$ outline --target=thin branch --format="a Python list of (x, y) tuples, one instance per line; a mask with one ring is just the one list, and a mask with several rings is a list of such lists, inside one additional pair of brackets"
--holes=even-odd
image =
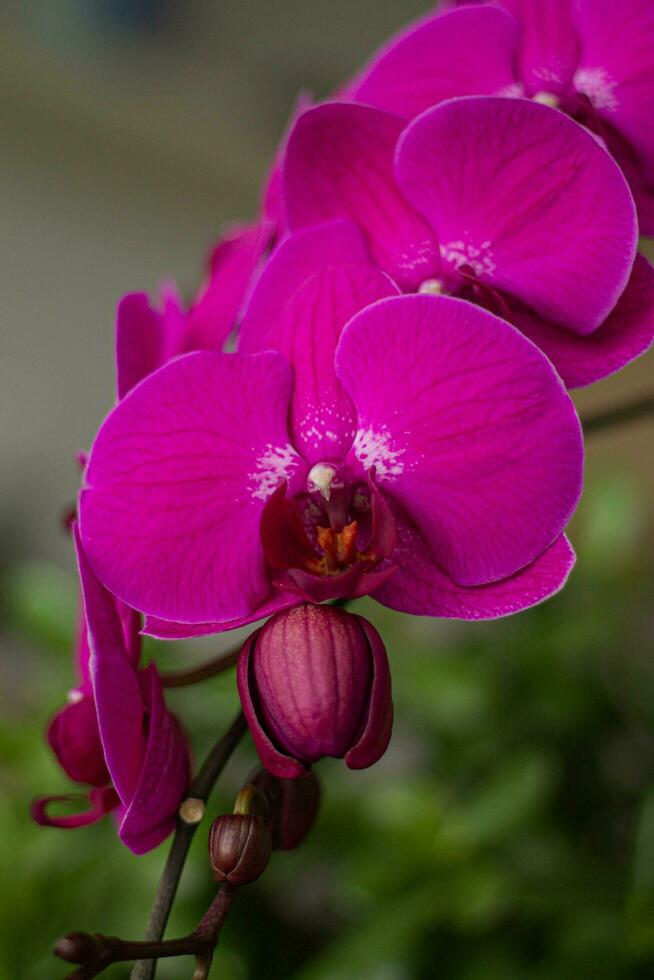
[[(179, 819), (169, 855), (161, 877), (146, 929), (145, 941), (158, 942), (162, 939), (191, 843), (200, 819), (192, 823)], [(205, 803), (216, 781), (247, 728), (244, 713), (240, 712), (228, 730), (215, 744), (206, 758), (189, 790), (188, 798)], [(156, 959), (137, 961), (132, 971), (131, 980), (154, 980), (156, 969)]]
[(188, 686), (202, 681), (225, 671), (237, 662), (241, 647), (239, 646), (191, 669), (175, 671), (160, 671), (159, 675), (164, 687), (169, 688)]
[(585, 435), (591, 435), (623, 423), (634, 421), (654, 415), (654, 395), (648, 395), (620, 406), (590, 416), (582, 421), (582, 427)]
[(114, 963), (132, 960), (145, 955), (161, 958), (193, 954), (196, 958), (196, 970), (194, 976), (201, 979), (207, 977), (222, 927), (236, 895), (236, 889), (226, 881), (221, 887), (197, 928), (189, 936), (163, 941), (138, 941), (124, 940), (113, 936), (78, 934), (61, 939), (54, 951), (65, 960), (77, 959), (75, 947), (82, 941), (84, 947), (85, 963), (68, 976), (66, 980), (91, 980)]

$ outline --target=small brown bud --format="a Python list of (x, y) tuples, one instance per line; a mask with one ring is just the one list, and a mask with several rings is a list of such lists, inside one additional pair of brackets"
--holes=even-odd
[(75, 964), (90, 964), (95, 961), (97, 954), (97, 945), (93, 936), (83, 932), (74, 932), (61, 937), (56, 943), (53, 951), (55, 955), (67, 962)]
[(278, 779), (262, 768), (251, 780), (269, 800), (271, 807), (271, 816), (269, 824), (273, 848), (277, 850), (293, 850), (303, 841), (315, 821), (320, 801), (320, 782), (312, 770), (305, 776), (295, 779)]
[(248, 884), (256, 880), (266, 868), (271, 854), (272, 847), (270, 833), (263, 818), (250, 814), (226, 814), (214, 820), (209, 832), (209, 858), (212, 875), (216, 882), (226, 881), (235, 886)]

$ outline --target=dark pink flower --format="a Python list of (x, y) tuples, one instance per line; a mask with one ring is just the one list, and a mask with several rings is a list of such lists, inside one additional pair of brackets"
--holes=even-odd
[(326, 756), (341, 758), (353, 769), (366, 768), (378, 760), (385, 751), (390, 739), (393, 717), (390, 670), (383, 642), (374, 627), (363, 618), (331, 606), (302, 605), (275, 615), (246, 641), (238, 661), (238, 687), (246, 718), (261, 760), (269, 772), (281, 779), (302, 777), (310, 764)]
[(174, 827), (177, 809), (189, 781), (189, 754), (185, 738), (175, 717), (165, 708), (161, 683), (154, 665), (138, 668), (141, 647), (138, 614), (110, 594), (94, 577), (75, 533), (84, 602), (84, 616), (79, 645), (79, 685), (71, 694), (70, 703), (57, 713), (48, 727), (48, 740), (63, 770), (73, 781), (93, 787), (87, 794), (89, 806), (84, 812), (59, 817), (50, 814), (52, 803), (75, 800), (74, 796), (45, 797), (34, 802), (33, 818), (45, 825), (72, 828), (95, 822), (111, 810), (117, 812), (120, 839), (135, 853), (143, 853), (158, 845)]
[(186, 310), (176, 290), (170, 285), (162, 288), (159, 308), (153, 306), (146, 293), (130, 293), (123, 298), (118, 307), (116, 333), (116, 357), (118, 398), (122, 397), (141, 380), (175, 356), (196, 350), (221, 350), (236, 325), (246, 301), (259, 264), (269, 244), (271, 233), (271, 222), (261, 221), (235, 229), (223, 237), (212, 251), (207, 281), (190, 307)]
[(91, 564), (103, 583), (126, 603), (148, 614), (147, 631), (162, 636), (194, 635), (238, 626), (300, 602), (371, 593), (389, 605), (430, 614), (485, 618), (505, 614), (541, 600), (561, 586), (573, 562), (571, 549), (561, 534), (581, 493), (582, 437), (574, 408), (549, 362), (511, 326), (485, 310), (453, 298), (397, 295), (396, 286), (368, 260), (364, 239), (350, 224), (338, 222), (291, 237), (278, 249), (264, 270), (242, 325), (239, 354), (194, 353), (174, 360), (141, 383), (107, 417), (92, 448), (80, 500), (81, 535)]
[(423, 113), (407, 127), (401, 117), (363, 105), (333, 102), (305, 111), (290, 134), (284, 165), (285, 212), (292, 230), (337, 218), (348, 218), (364, 230), (374, 261), (406, 291), (450, 293), (480, 304), (512, 322), (544, 350), (569, 386), (587, 384), (616, 370), (650, 346), (654, 332), (654, 270), (644, 258), (636, 261), (637, 227), (632, 196), (617, 165), (589, 132), (554, 109), (525, 100), (486, 97), (453, 99)]
[(643, 234), (654, 234), (654, 138), (652, 119), (654, 112), (654, 6), (650, 0), (503, 0), (496, 4), (471, 5), (424, 18), (388, 43), (348, 88), (349, 95), (356, 100), (410, 118), (450, 97), (483, 94), (531, 98), (557, 107), (599, 134), (625, 171), (637, 202)]

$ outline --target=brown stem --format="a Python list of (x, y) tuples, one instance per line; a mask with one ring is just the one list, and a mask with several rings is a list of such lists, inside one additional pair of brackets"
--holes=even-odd
[(582, 427), (585, 435), (590, 435), (613, 427), (620, 424), (637, 420), (650, 416), (654, 414), (654, 395), (647, 395), (643, 397), (617, 407), (590, 416), (582, 420)]
[[(145, 934), (146, 941), (159, 942), (163, 936), (191, 842), (199, 823), (189, 823), (179, 819), (167, 861), (154, 900)], [(219, 776), (247, 727), (243, 713), (241, 711), (228, 730), (214, 745), (205, 760), (189, 790), (188, 796), (205, 802)], [(131, 980), (154, 980), (156, 969), (156, 958), (137, 962), (132, 971)]]
[[(192, 934), (181, 938), (162, 941), (132, 941), (99, 934), (85, 937), (88, 944), (89, 958), (85, 964), (68, 976), (67, 980), (89, 980), (97, 976), (113, 963), (132, 960), (145, 956), (163, 958), (184, 955), (196, 955), (196, 971), (194, 975), (200, 980), (208, 976), (214, 949), (217, 944), (221, 930), (235, 897), (236, 889), (225, 881), (198, 926)], [(58, 944), (57, 951), (66, 959), (65, 939)]]
[(158, 672), (165, 688), (183, 687), (197, 683), (223, 672), (236, 664), (241, 647), (237, 647), (196, 667), (185, 670)]

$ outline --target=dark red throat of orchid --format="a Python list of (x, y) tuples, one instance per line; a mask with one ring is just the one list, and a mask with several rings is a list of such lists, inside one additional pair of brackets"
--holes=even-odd
[[(338, 576), (356, 565), (370, 569), (389, 556), (394, 546), (395, 535), (393, 518), (381, 493), (374, 484), (372, 474), (368, 483), (343, 479), (333, 464), (316, 464), (310, 472), (306, 491), (289, 498), (286, 483), (280, 485), (267, 503), (262, 516), (261, 537), (267, 562), (275, 572), (284, 572), (296, 569), (318, 577)], [(322, 479), (326, 471), (328, 486)], [(312, 474), (321, 485), (314, 483)]]

